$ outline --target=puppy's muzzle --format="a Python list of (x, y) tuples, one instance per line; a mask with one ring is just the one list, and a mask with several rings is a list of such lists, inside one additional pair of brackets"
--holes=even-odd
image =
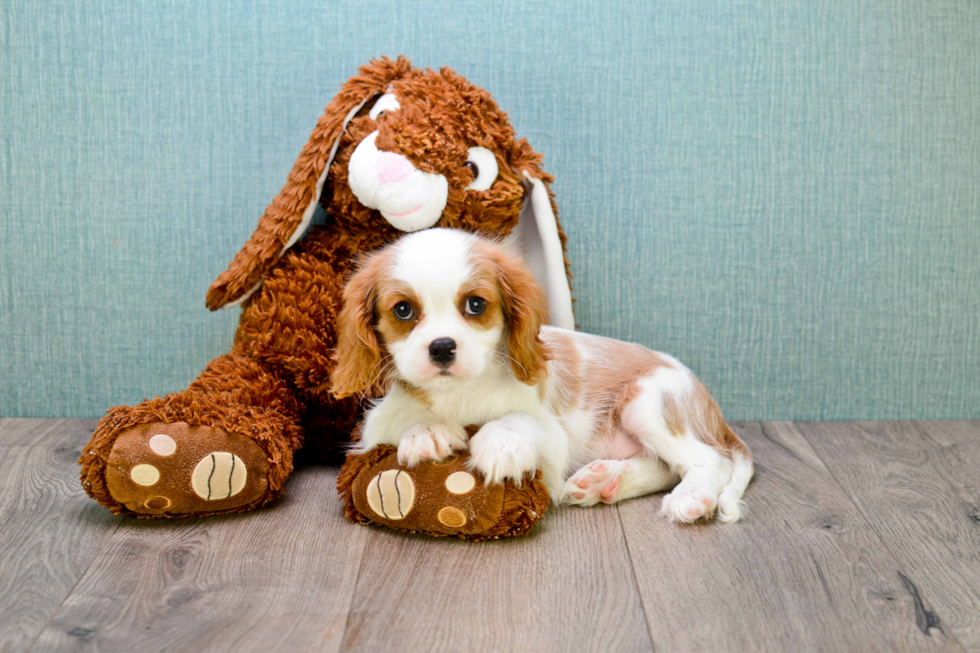
[(450, 338), (439, 338), (430, 343), (428, 349), (430, 357), (435, 363), (445, 367), (454, 360), (456, 352), (457, 346), (456, 342)]

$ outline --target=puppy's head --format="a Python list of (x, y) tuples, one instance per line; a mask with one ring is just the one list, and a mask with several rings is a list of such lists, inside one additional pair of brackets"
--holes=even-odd
[(432, 229), (405, 236), (392, 245), (367, 257), (345, 288), (331, 392), (339, 398), (383, 388), (387, 381), (400, 380), (420, 389), (436, 391), (490, 373), (509, 373), (530, 386), (545, 378), (547, 352), (538, 334), (546, 315), (546, 302), (536, 282), (521, 260), (490, 241), (461, 231)]

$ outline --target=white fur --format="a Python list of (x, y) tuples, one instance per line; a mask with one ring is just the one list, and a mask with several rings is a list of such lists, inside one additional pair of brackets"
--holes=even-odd
[[(398, 446), (399, 460), (410, 467), (423, 460), (440, 460), (467, 446), (463, 428), (469, 424), (481, 427), (469, 442), (470, 466), (490, 483), (520, 479), (540, 468), (551, 497), (560, 502), (581, 505), (613, 502), (675, 487), (664, 499), (661, 513), (672, 521), (686, 523), (717, 516), (722, 521), (736, 521), (741, 515), (741, 497), (753, 473), (750, 457), (720, 451), (693, 432), (671, 433), (662, 409), (668, 394), (678, 406), (694, 403), (696, 382), (692, 372), (671, 356), (659, 355), (663, 365), (633, 379), (639, 393), (624, 406), (614, 437), (603, 437), (602, 411), (616, 403), (616, 395), (587, 401), (586, 393), (564, 386), (553, 362), (544, 388), (526, 385), (513, 375), (507, 356), (503, 327), (483, 331), (469, 326), (456, 305), (459, 288), (470, 276), (469, 252), (477, 237), (463, 232), (435, 229), (405, 236), (396, 243), (391, 276), (412, 286), (422, 303), (423, 317), (406, 339), (388, 345), (397, 371), (396, 377), (420, 390), (426, 402), (399, 384), (368, 411), (359, 448), (366, 451), (383, 443)], [(610, 339), (545, 326), (540, 333), (544, 341), (569, 338), (580, 362), (576, 373), (585, 389), (600, 376), (615, 378), (615, 361), (610, 358)], [(445, 336), (457, 341), (457, 354), (446, 375), (428, 356), (428, 343)]]

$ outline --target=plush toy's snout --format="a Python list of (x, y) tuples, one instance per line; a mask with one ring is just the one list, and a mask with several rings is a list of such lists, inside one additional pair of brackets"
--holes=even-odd
[(447, 203), (449, 186), (445, 176), (437, 173), (426, 173), (415, 167), (408, 158), (399, 153), (379, 150), (375, 144), (379, 132), (375, 131), (359, 143), (350, 158), (348, 169), (350, 189), (360, 203), (369, 208), (378, 210), (387, 222), (401, 231), (410, 232), (433, 226), (440, 219)]

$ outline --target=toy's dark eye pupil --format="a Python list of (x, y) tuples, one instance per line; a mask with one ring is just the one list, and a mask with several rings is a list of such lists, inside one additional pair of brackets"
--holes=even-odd
[(377, 119), (384, 115), (385, 113), (386, 112), (382, 110), (377, 114), (375, 119)]
[(476, 163), (471, 161), (467, 161), (464, 165), (464, 167), (469, 168), (475, 178), (479, 177), (479, 169)]
[(485, 309), (485, 300), (478, 297), (472, 297), (467, 300), (467, 304), (466, 308), (468, 313), (472, 315), (480, 315)]
[(397, 318), (401, 320), (406, 320), (412, 317), (413, 311), (411, 304), (407, 302), (400, 302), (394, 306), (394, 313)]

